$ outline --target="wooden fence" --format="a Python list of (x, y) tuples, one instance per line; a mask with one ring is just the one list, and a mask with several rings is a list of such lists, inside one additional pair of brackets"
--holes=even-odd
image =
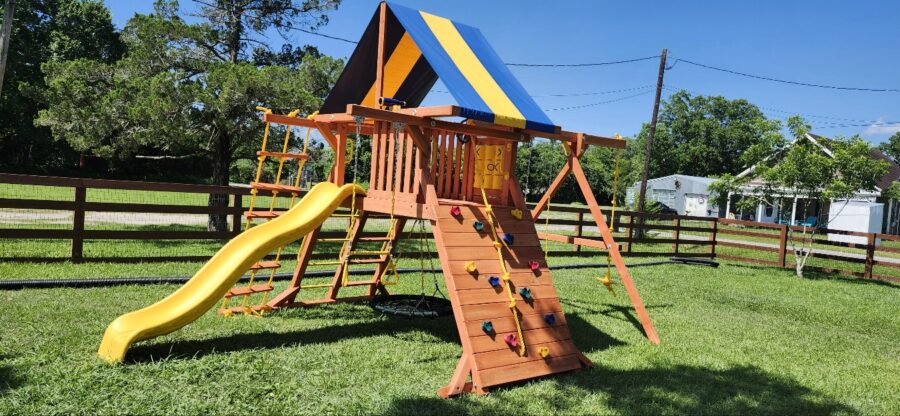
[[(12, 211), (40, 216), (42, 212), (66, 212), (72, 221), (64, 228), (50, 229), (32, 226), (27, 222), (10, 227), (9, 222), (0, 224), (0, 243), (34, 240), (61, 240), (70, 242), (69, 255), (53, 257), (0, 253), (0, 262), (144, 262), (205, 261), (209, 256), (191, 252), (160, 256), (84, 256), (85, 240), (109, 240), (142, 241), (173, 240), (177, 241), (206, 240), (225, 241), (240, 233), (249, 188), (245, 187), (67, 178), (28, 175), (0, 174), (0, 186), (28, 186), (33, 190), (27, 197), (0, 190), (0, 213)], [(803, 232), (801, 227), (728, 219), (647, 213), (618, 210), (613, 222), (609, 211), (603, 210), (623, 255), (636, 257), (669, 256), (713, 258), (783, 268), (793, 268), (790, 231)], [(813, 239), (817, 247), (810, 256), (823, 263), (807, 269), (881, 280), (900, 281), (900, 271), (894, 275), (881, 273), (876, 270), (900, 270), (900, 238), (893, 235), (819, 229)], [(588, 207), (552, 206), (536, 220), (540, 236), (549, 247), (549, 256), (602, 256), (605, 250)], [(226, 231), (94, 229), (85, 226), (86, 213), (154, 213), (159, 214), (224, 215), (232, 219)], [(194, 196), (195, 205), (165, 203), (99, 202), (87, 197), (89, 191), (97, 190), (163, 192)], [(210, 194), (227, 196), (227, 204), (213, 208), (205, 202)], [(68, 188), (70, 197), (45, 198), (50, 187)], [(829, 234), (863, 238), (865, 242), (831, 241)], [(319, 234), (323, 238), (341, 238), (343, 231), (325, 231)], [(411, 236), (431, 238), (430, 232)], [(315, 257), (322, 258), (333, 254), (319, 253)], [(373, 232), (363, 236), (381, 235)], [(406, 252), (409, 257), (418, 252)]]

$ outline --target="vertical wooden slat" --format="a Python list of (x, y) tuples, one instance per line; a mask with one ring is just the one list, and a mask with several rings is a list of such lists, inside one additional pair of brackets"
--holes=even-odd
[(634, 233), (633, 231), (634, 229), (634, 213), (633, 213), (629, 215), (628, 228), (628, 239), (627, 252), (630, 253), (632, 252), (632, 241)]
[(415, 193), (412, 181), (414, 169), (413, 162), (413, 153), (414, 149), (412, 137), (404, 131), (403, 135), (406, 146), (406, 158), (403, 169), (405, 181), (404, 182), (404, 191), (407, 193)]
[(381, 190), (386, 190), (385, 181), (388, 167), (386, 162), (387, 158), (388, 138), (386, 135), (387, 127), (388, 123), (382, 121), (377, 124), (380, 137), (379, 152), (379, 166), (378, 189)]
[[(578, 213), (578, 223), (575, 227), (576, 237), (583, 237), (583, 228), (584, 212), (582, 211)], [(574, 246), (574, 251), (580, 252), (582, 247), (579, 243)]]
[(234, 194), (233, 199), (233, 214), (232, 232), (235, 236), (241, 232), (241, 228), (243, 216), (242, 198), (242, 194)]
[(402, 134), (397, 134), (395, 139), (396, 141), (395, 164), (394, 169), (395, 171), (394, 176), (395, 176), (392, 189), (396, 192), (402, 192), (402, 179), (404, 175), (404, 169), (403, 162), (404, 158), (405, 146)]
[(716, 249), (718, 221), (713, 221), (712, 224), (712, 232), (709, 239), (713, 242), (710, 246), (711, 252), (710, 251), (711, 258), (715, 258), (716, 256)]
[(475, 145), (475, 139), (470, 137), (469, 141), (466, 145), (465, 168), (465, 174), (463, 179), (465, 195), (465, 200), (472, 201), (473, 188), (474, 182), (475, 155), (474, 151)]
[(370, 177), (370, 188), (374, 190), (374, 189), (378, 189), (376, 184), (377, 182), (377, 176), (379, 161), (380, 154), (378, 148), (380, 141), (380, 137), (377, 130), (377, 122), (373, 129), (371, 146)]
[(79, 263), (83, 258), (83, 243), (84, 223), (85, 215), (84, 206), (86, 198), (86, 188), (82, 186), (77, 186), (75, 189), (74, 202), (73, 227), (71, 253), (71, 259), (73, 263)]
[(461, 182), (463, 163), (462, 153), (464, 145), (461, 142), (457, 141), (455, 145), (455, 159), (454, 164), (455, 168), (454, 173), (452, 179), (453, 183), (452, 187), (453, 199), (460, 199)]
[(451, 191), (451, 181), (453, 166), (453, 146), (455, 134), (448, 132), (445, 133), (445, 137), (443, 149), (445, 161), (444, 176), (439, 179), (443, 184), (441, 196), (447, 198), (452, 198)]
[(679, 253), (679, 249), (680, 229), (680, 218), (676, 218), (675, 221), (675, 228), (674, 235), (675, 243), (673, 244), (674, 248), (674, 253), (677, 254)]
[(387, 123), (388, 144), (387, 149), (387, 156), (385, 182), (385, 190), (390, 191), (393, 185), (395, 166), (395, 143), (396, 145), (395, 137), (392, 126)]
[(434, 179), (435, 186), (438, 197), (443, 197), (443, 183), (442, 179), (444, 175), (445, 165), (445, 148), (444, 143), (446, 139), (446, 131), (440, 131), (437, 140), (437, 174)]
[(865, 262), (864, 278), (872, 278), (873, 270), (875, 247), (875, 233), (867, 233), (867, 242)]

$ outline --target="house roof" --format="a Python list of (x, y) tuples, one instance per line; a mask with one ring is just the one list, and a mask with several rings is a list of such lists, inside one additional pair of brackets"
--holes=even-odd
[[(511, 127), (525, 128), (546, 132), (554, 132), (558, 129), (508, 69), (478, 29), (424, 12), (411, 9), (387, 2), (384, 39), (383, 96), (405, 101), (408, 107), (417, 107), (439, 77), (461, 108), (460, 117)], [(340, 77), (319, 112), (324, 114), (344, 112), (348, 104), (359, 104), (372, 107), (376, 106), (375, 88), (380, 14), (376, 11)]]

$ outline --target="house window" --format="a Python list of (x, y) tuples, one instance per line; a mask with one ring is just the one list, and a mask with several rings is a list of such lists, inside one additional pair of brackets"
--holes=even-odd
[(766, 206), (765, 211), (765, 216), (767, 217), (771, 217), (773, 214), (773, 206)]

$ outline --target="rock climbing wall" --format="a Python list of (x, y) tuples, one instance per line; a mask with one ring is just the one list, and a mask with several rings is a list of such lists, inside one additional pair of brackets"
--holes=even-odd
[[(483, 206), (474, 205), (440, 204), (438, 221), (434, 225), (435, 237), (463, 347), (462, 365), (468, 363), (471, 379), (470, 389), (481, 393), (489, 387), (577, 369), (591, 364), (573, 343), (532, 219), (526, 210), (520, 219), (513, 216), (510, 207), (494, 207), (498, 235), (506, 240), (503, 257), (507, 266), (524, 336), (519, 339), (508, 295), (502, 279), (502, 271)], [(441, 395), (460, 394), (460, 387), (451, 382)], [(519, 356), (518, 342), (525, 342), (526, 356)], [(483, 230), (477, 230), (476, 222), (483, 225)]]

